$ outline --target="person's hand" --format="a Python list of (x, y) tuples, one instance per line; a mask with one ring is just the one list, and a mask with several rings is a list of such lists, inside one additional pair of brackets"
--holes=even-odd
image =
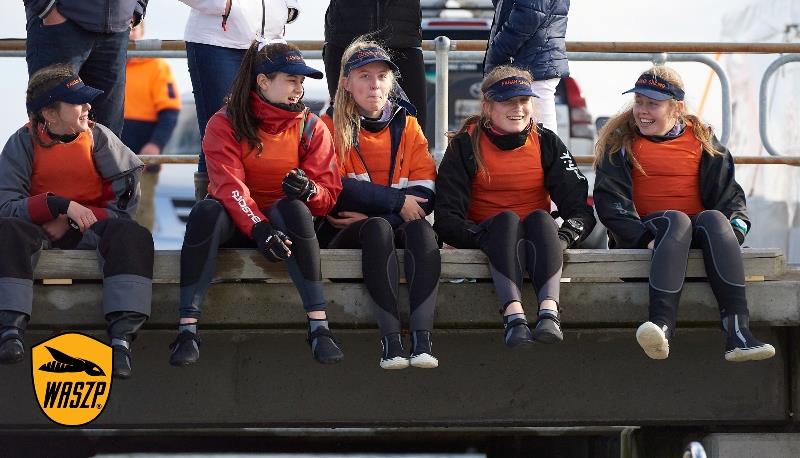
[(142, 146), (139, 152), (140, 155), (160, 155), (161, 149), (156, 143), (149, 142)]
[(57, 7), (54, 6), (48, 14), (42, 20), (43, 25), (48, 26), (57, 25), (66, 22), (67, 18), (60, 14)]
[(262, 255), (270, 262), (278, 262), (288, 260), (291, 255), (290, 247), (292, 244), (291, 240), (282, 232), (276, 229), (269, 223), (265, 221), (262, 221), (253, 226), (253, 236)]
[(652, 240), (648, 243), (647, 248), (650, 249), (654, 249), (654, 246), (655, 240)]
[(66, 216), (70, 219), (77, 225), (79, 230), (83, 232), (97, 222), (97, 219), (93, 212), (87, 208), (74, 201), (71, 201), (68, 207)]
[(61, 239), (66, 233), (70, 228), (68, 221), (67, 216), (63, 214), (52, 220), (41, 225), (41, 226), (47, 235), (50, 240), (55, 242)]
[(420, 207), (419, 203), (424, 203), (428, 201), (427, 199), (412, 195), (406, 195), (403, 205), (400, 211), (400, 215), (405, 222), (418, 219), (422, 219), (426, 217), (426, 212)]
[(330, 215), (326, 216), (327, 220), (335, 227), (339, 229), (342, 229), (354, 223), (368, 218), (367, 215), (362, 213), (349, 211), (342, 211), (337, 214), (338, 218)]
[(295, 168), (286, 174), (282, 182), (282, 188), (285, 195), (290, 199), (296, 199), (307, 202), (309, 200), (316, 194), (316, 187), (313, 181), (309, 179), (303, 170), (298, 168)]

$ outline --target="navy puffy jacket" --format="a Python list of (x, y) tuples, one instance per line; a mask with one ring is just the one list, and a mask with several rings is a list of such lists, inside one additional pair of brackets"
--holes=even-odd
[(484, 64), (485, 74), (498, 65), (511, 64), (531, 71), (535, 80), (542, 80), (569, 76), (569, 71), (565, 45), (565, 37), (567, 25), (567, 16), (570, 4), (570, 0), (492, 0), (496, 10)]

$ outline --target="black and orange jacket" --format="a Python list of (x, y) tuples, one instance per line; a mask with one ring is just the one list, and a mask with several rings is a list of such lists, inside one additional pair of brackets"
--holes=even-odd
[(344, 161), (338, 166), (342, 177), (343, 189), (336, 206), (336, 211), (355, 211), (371, 216), (378, 216), (387, 219), (395, 228), (404, 222), (399, 214), (407, 194), (429, 199), (420, 205), (428, 215), (433, 209), (435, 194), (436, 165), (428, 149), (428, 143), (415, 117), (409, 115), (403, 107), (394, 107), (393, 115), (386, 126), (377, 132), (372, 132), (362, 126), (354, 146), (344, 156)]
[(177, 123), (181, 103), (179, 91), (171, 70), (165, 59), (153, 58), (129, 58), (127, 62), (125, 92), (123, 142), (137, 153), (146, 143), (151, 142), (162, 148), (168, 141)]
[[(0, 157), (0, 217), (17, 217), (36, 224), (43, 224), (57, 217), (48, 206), (48, 197), (59, 197), (78, 202), (92, 211), (98, 219), (115, 218), (130, 218), (134, 215), (140, 194), (139, 181), (143, 164), (135, 154), (104, 126), (95, 123), (70, 143), (58, 143), (50, 147), (41, 147), (34, 142), (30, 127), (25, 125), (9, 138)], [(46, 145), (53, 141), (42, 131), (37, 133)]]
[(246, 139), (238, 140), (224, 108), (217, 112), (209, 121), (203, 141), (203, 145), (208, 169), (210, 194), (222, 203), (240, 231), (250, 236), (253, 225), (261, 221), (269, 221), (263, 212), (276, 201), (284, 196), (281, 184), (285, 175), (295, 167), (301, 168), (316, 185), (317, 193), (306, 203), (313, 216), (327, 215), (333, 207), (342, 188), (331, 135), (321, 122), (314, 122), (310, 143), (301, 145), (301, 127), (306, 113), (285, 110), (265, 101), (255, 93), (250, 94), (250, 113), (259, 121), (258, 132), (263, 148), (260, 154), (250, 148)]
[[(655, 186), (648, 186), (647, 195), (638, 194), (633, 185), (638, 181), (634, 178), (633, 166), (624, 151), (615, 151), (605, 155), (604, 160), (597, 165), (593, 197), (599, 218), (609, 231), (609, 247), (614, 248), (644, 248), (654, 237), (641, 221), (634, 199), (653, 198), (655, 193), (659, 188)], [(678, 137), (652, 136), (641, 136), (633, 144), (646, 145), (649, 154), (661, 152), (662, 155), (678, 155), (697, 164), (698, 187), (702, 210), (719, 210), (730, 220), (737, 218), (743, 220), (750, 228), (750, 222), (746, 210), (746, 200), (742, 188), (735, 180), (733, 156), (715, 137), (713, 141), (716, 149), (723, 154), (713, 155), (698, 150), (699, 162), (688, 157), (684, 148), (671, 148), (672, 142), (686, 143), (685, 135), (691, 135), (691, 128), (687, 127)], [(645, 167), (645, 173), (662, 174), (663, 184), (660, 196), (672, 196), (676, 192), (663, 175), (669, 172), (668, 168), (649, 170)], [(684, 198), (676, 199), (674, 206), (666, 206), (667, 202), (659, 197), (658, 206), (660, 210), (676, 209)]]
[[(491, 185), (482, 184), (485, 178), (478, 177), (477, 163), (469, 134), (465, 132), (454, 137), (450, 142), (440, 165), (436, 185), (438, 193), (435, 209), (435, 221), (434, 228), (442, 241), (456, 248), (472, 247), (481, 222), (470, 218), (470, 210), (477, 204), (480, 208), (474, 215), (488, 216), (508, 210), (524, 213), (544, 207), (543, 194), (545, 190), (558, 207), (559, 214), (564, 219), (580, 219), (584, 228), (578, 233), (572, 228), (565, 225), (558, 231), (567, 231), (566, 237), (573, 245), (581, 242), (592, 230), (596, 222), (591, 208), (587, 203), (588, 185), (586, 179), (577, 167), (573, 157), (555, 133), (538, 125), (531, 129), (523, 146), (502, 151), (493, 141), (481, 141), (483, 157), (490, 159), (486, 162)], [(503, 167), (492, 171), (492, 166), (505, 158), (511, 163), (516, 164), (516, 168)], [(510, 189), (490, 195), (491, 186), (500, 189), (507, 185), (502, 180), (513, 182)], [(476, 202), (474, 193), (481, 185), (485, 188), (478, 191), (482, 196), (483, 202)], [(537, 183), (530, 180), (532, 176), (542, 181)], [(518, 163), (516, 156), (525, 155)], [(482, 138), (490, 137), (484, 132)], [(539, 152), (534, 151), (537, 143)], [(523, 165), (527, 158), (528, 166)]]

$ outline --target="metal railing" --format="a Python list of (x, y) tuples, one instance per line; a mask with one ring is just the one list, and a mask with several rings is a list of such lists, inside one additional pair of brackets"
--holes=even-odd
[[(800, 43), (725, 43), (703, 42), (667, 43), (643, 42), (567, 42), (568, 59), (575, 61), (650, 61), (654, 63), (675, 62), (698, 62), (709, 66), (720, 80), (722, 127), (720, 141), (725, 145), (729, 139), (732, 124), (730, 86), (726, 72), (716, 61), (699, 53), (791, 53), (779, 58), (770, 65), (763, 75), (759, 95), (759, 133), (765, 149), (771, 156), (781, 156), (768, 137), (767, 120), (767, 89), (770, 78), (779, 67), (787, 63), (800, 61)], [(424, 58), (436, 61), (435, 132), (433, 155), (439, 161), (443, 155), (447, 145), (449, 72), (441, 70), (449, 68), (449, 61), (482, 61), (486, 46), (486, 40), (450, 40), (445, 36), (436, 39), (423, 41)], [(185, 43), (180, 40), (145, 39), (129, 43), (129, 56), (175, 58), (185, 57)], [(0, 57), (25, 57), (25, 39), (1, 39), (0, 44)], [(310, 59), (320, 59), (323, 41), (291, 41)], [(759, 156), (739, 156), (736, 163), (800, 165), (794, 157), (785, 160), (765, 161)], [(170, 159), (166, 156), (144, 158), (149, 163), (188, 163), (197, 161), (196, 156), (180, 156)], [(591, 156), (575, 156), (579, 163), (591, 163)]]

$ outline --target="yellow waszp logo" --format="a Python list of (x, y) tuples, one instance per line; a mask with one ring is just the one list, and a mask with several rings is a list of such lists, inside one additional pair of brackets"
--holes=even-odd
[(46, 416), (56, 423), (66, 426), (79, 426), (90, 422), (96, 418), (106, 406), (111, 386), (112, 350), (110, 346), (91, 337), (76, 333), (66, 333), (47, 340), (32, 348), (32, 362), (33, 382), (38, 404)]

